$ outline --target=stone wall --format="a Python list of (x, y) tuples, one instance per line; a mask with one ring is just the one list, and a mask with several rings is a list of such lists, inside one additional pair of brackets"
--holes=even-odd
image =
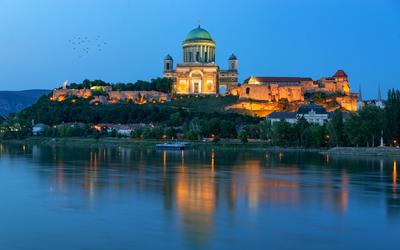
[(105, 96), (93, 96), (92, 90), (88, 89), (58, 89), (54, 90), (51, 99), (53, 100), (62, 101), (70, 97), (85, 98), (94, 97), (91, 103), (102, 103), (104, 104), (130, 100), (137, 103), (154, 102), (165, 102), (170, 100), (170, 95), (162, 92), (154, 91), (107, 91)]
[(55, 91), (54, 89), (51, 99), (54, 100), (62, 101), (65, 99), (69, 97), (75, 96), (79, 98), (88, 98), (92, 96), (92, 91), (88, 89), (56, 89)]
[(336, 99), (337, 103), (344, 109), (348, 110), (346, 111), (356, 112), (357, 110), (357, 95), (353, 94), (348, 95), (350, 96), (346, 96), (338, 97)]
[(170, 96), (168, 94), (156, 91), (112, 91), (108, 93), (109, 100), (114, 101), (126, 100), (139, 101), (142, 99), (142, 101), (151, 102), (155, 101), (158, 102), (165, 102), (170, 100)]
[(270, 102), (258, 102), (246, 101), (242, 101), (240, 102), (227, 107), (226, 108), (225, 110), (236, 111), (243, 114), (261, 117), (265, 117), (275, 111), (278, 111), (280, 108), (278, 103)]
[(304, 101), (304, 87), (296, 85), (288, 86), (281, 86), (277, 84), (243, 84), (240, 86), (239, 95), (240, 99), (248, 99), (262, 101), (276, 102), (282, 99), (287, 99), (289, 102)]

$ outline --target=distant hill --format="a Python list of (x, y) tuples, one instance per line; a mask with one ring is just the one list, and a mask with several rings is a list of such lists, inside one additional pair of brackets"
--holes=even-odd
[(0, 115), (7, 115), (10, 113), (18, 112), (25, 108), (30, 106), (36, 102), (41, 96), (49, 94), (52, 90), (33, 89), (35, 90), (12, 91), (0, 91)]

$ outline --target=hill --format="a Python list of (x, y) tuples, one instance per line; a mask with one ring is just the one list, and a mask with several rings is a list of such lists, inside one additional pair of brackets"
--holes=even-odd
[(18, 112), (25, 108), (30, 106), (36, 102), (41, 96), (49, 94), (51, 92), (50, 90), (34, 89), (33, 90), (13, 91), (0, 91), (0, 115), (7, 115), (11, 113)]

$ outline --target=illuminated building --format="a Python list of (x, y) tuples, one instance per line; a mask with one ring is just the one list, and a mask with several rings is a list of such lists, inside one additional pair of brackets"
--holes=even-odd
[(348, 111), (356, 111), (357, 107), (357, 94), (350, 93), (350, 88), (347, 74), (343, 70), (339, 70), (331, 77), (324, 77), (316, 81), (307, 77), (251, 77), (246, 79), (239, 89), (239, 96), (241, 100), (251, 100), (269, 102), (278, 102), (281, 100), (286, 100), (290, 103), (295, 102), (304, 102), (306, 93), (320, 92), (329, 94), (338, 93), (339, 95), (334, 100), (344, 109)]
[(329, 114), (323, 106), (314, 104), (315, 103), (309, 103), (311, 104), (300, 106), (297, 112), (274, 112), (267, 116), (267, 120), (271, 121), (271, 123), (279, 122), (279, 121), (283, 120), (287, 122), (292, 124), (297, 123), (298, 119), (304, 118), (308, 123), (322, 125), (329, 120)]
[(164, 77), (170, 78), (174, 80), (174, 91), (176, 94), (189, 95), (193, 94), (210, 95), (214, 95), (219, 93), (223, 94), (237, 87), (238, 83), (238, 62), (237, 57), (233, 54), (229, 57), (228, 62), (229, 65), (228, 70), (220, 70), (218, 65), (215, 63), (216, 53), (216, 45), (209, 32), (199, 26), (188, 33), (182, 45), (183, 53), (183, 63), (177, 64), (175, 70), (173, 58), (169, 55), (166, 56), (164, 60)]

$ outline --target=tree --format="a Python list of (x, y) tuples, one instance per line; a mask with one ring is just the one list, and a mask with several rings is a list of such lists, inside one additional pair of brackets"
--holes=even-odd
[(326, 146), (326, 131), (324, 126), (313, 124), (308, 127), (305, 132), (305, 145), (309, 147), (313, 147), (318, 148)]
[(197, 132), (193, 130), (189, 130), (185, 135), (185, 139), (186, 138), (189, 140), (198, 140), (199, 135), (198, 134)]
[(182, 124), (182, 119), (180, 115), (180, 112), (176, 112), (172, 114), (169, 117), (169, 121), (172, 126), (178, 126)]
[(222, 120), (220, 123), (220, 133), (222, 138), (236, 138), (237, 136), (236, 128), (235, 127), (235, 123), (231, 121), (226, 120)]
[(343, 127), (344, 127), (343, 122), (343, 115), (341, 111), (337, 109), (333, 113), (331, 120), (327, 123), (327, 128), (331, 143), (337, 147), (343, 145), (343, 132), (344, 134)]
[(395, 140), (399, 141), (400, 137), (400, 91), (392, 89), (388, 91), (388, 95), (387, 102), (385, 108), (385, 134), (386, 142), (391, 145), (392, 145), (394, 140)]
[(202, 132), (205, 137), (217, 137), (215, 136), (219, 135), (220, 129), (220, 118), (213, 118), (208, 121), (207, 120), (203, 126), (203, 130)]
[(260, 139), (264, 140), (268, 140), (272, 139), (272, 126), (271, 121), (267, 120), (269, 121), (263, 121), (259, 124), (260, 138)]
[(349, 144), (351, 146), (356, 146), (358, 147), (362, 142), (362, 133), (360, 123), (361, 125), (361, 119), (357, 113), (351, 113), (349, 117), (345, 122), (344, 125), (344, 136), (346, 140)]
[(305, 146), (304, 139), (304, 137), (310, 125), (304, 117), (302, 116), (298, 121), (295, 126), (296, 131), (300, 146)]
[(294, 127), (289, 123), (283, 120), (282, 121), (276, 122), (273, 124), (272, 129), (273, 133), (272, 134), (272, 139), (274, 144), (280, 146), (286, 146), (293, 145), (296, 140), (296, 135)]
[(359, 115), (361, 119), (361, 124), (358, 125), (361, 126), (361, 133), (363, 141), (367, 146), (371, 145), (372, 147), (376, 145), (379, 140), (382, 131), (384, 127), (384, 114), (383, 110), (376, 106), (368, 105), (359, 111)]
[(246, 130), (241, 130), (239, 133), (239, 138), (242, 143), (247, 143), (248, 141), (248, 134)]

